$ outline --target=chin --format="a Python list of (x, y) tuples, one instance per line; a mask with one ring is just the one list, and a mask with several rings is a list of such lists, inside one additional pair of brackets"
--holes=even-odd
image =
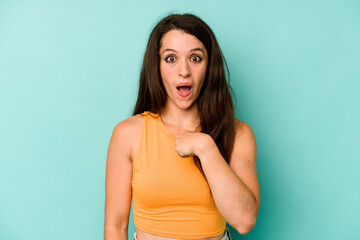
[(178, 107), (183, 110), (188, 110), (193, 107), (193, 103), (188, 103), (186, 104), (177, 104)]
[(194, 100), (192, 98), (188, 99), (178, 99), (174, 97), (175, 98), (168, 98), (169, 101), (168, 104), (171, 105), (173, 106), (171, 107), (175, 107), (182, 110), (188, 110), (195, 106), (194, 105), (196, 101), (192, 101)]

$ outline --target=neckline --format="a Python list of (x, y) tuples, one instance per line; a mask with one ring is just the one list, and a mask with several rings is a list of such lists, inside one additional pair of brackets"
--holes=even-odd
[[(176, 140), (176, 135), (170, 131), (166, 128), (164, 122), (163, 122), (160, 114), (157, 114), (157, 116), (155, 118), (159, 126), (161, 131), (167, 136), (174, 140)], [(201, 128), (200, 128), (195, 131), (197, 132), (201, 132)]]
[(160, 113), (157, 118), (156, 116), (156, 119), (159, 125), (162, 132), (166, 135), (174, 140), (176, 139), (176, 135), (170, 131), (166, 128), (163, 122)]

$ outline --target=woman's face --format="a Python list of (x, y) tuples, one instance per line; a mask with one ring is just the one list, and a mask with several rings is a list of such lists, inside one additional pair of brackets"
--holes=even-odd
[(160, 59), (160, 70), (161, 78), (167, 94), (167, 105), (172, 105), (182, 109), (189, 109), (195, 102), (199, 94), (205, 79), (208, 61), (207, 51), (203, 44), (195, 37), (180, 30), (172, 30), (163, 35), (161, 42), (161, 46), (159, 51)]

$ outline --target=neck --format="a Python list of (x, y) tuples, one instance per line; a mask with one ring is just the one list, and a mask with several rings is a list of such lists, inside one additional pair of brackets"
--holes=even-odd
[(200, 123), (198, 112), (197, 104), (195, 103), (188, 109), (183, 109), (173, 106), (167, 102), (165, 106), (161, 111), (161, 118), (164, 123), (168, 125), (172, 125), (174, 127), (178, 129), (184, 129), (192, 131), (194, 131), (199, 127)]

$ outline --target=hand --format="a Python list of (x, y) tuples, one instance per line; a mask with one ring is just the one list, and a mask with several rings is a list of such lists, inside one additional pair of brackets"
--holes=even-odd
[(175, 145), (176, 152), (182, 157), (188, 157), (192, 156), (197, 155), (198, 157), (202, 150), (207, 148), (211, 142), (212, 138), (208, 135), (204, 133), (190, 131), (186, 131), (182, 133), (181, 133), (176, 136)]

